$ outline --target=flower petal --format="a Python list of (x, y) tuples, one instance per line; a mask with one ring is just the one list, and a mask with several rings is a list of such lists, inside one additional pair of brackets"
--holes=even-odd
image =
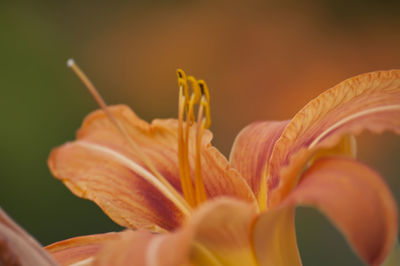
[(270, 194), (269, 200), (271, 206), (277, 205), (295, 186), (301, 172), (308, 160), (312, 157), (316, 150), (335, 146), (345, 134), (358, 134), (363, 130), (367, 129), (378, 134), (385, 130), (391, 130), (400, 135), (400, 70), (387, 71), (374, 72), (354, 77), (343, 82), (323, 93), (306, 105), (290, 122), (275, 145), (272, 153), (268, 171), (268, 190)]
[(46, 251), (42, 248), (40, 244), (18, 225), (0, 208), (0, 265), (57, 265), (57, 264)]
[(338, 228), (345, 236), (356, 252), (367, 264), (380, 265), (392, 249), (397, 237), (398, 215), (395, 201), (386, 185), (378, 174), (359, 162), (349, 159), (327, 158), (319, 160), (308, 170), (304, 174), (300, 183), (284, 202), (284, 205), (293, 205), (298, 204), (315, 206), (325, 214)]
[(286, 265), (291, 266), (302, 265), (297, 246), (294, 219), (294, 206), (283, 206), (262, 213), (254, 224), (253, 234), (252, 235), (254, 243), (254, 248), (257, 260), (260, 265)]
[(188, 228), (185, 230), (190, 230), (194, 232), (193, 242), (195, 243), (191, 251), (191, 260), (197, 265), (210, 265), (209, 263), (213, 261), (219, 262), (219, 265), (258, 265), (255, 260), (254, 254), (251, 241), (251, 234), (252, 224), (257, 213), (256, 206), (245, 202), (227, 198), (221, 198), (206, 204), (196, 212), (188, 223)]
[(312, 167), (305, 172), (298, 186), (280, 205), (261, 214), (255, 223), (253, 234), (255, 251), (258, 261), (263, 265), (301, 265), (296, 244), (294, 229), (294, 209), (296, 205), (314, 206), (323, 212), (337, 227), (345, 236), (360, 257), (367, 263), (373, 265), (380, 265), (392, 249), (397, 237), (397, 229), (398, 221), (396, 204), (389, 190), (379, 175), (359, 162), (351, 159), (340, 158), (324, 158), (315, 162)]
[(189, 247), (186, 234), (179, 233), (153, 234), (149, 231), (141, 230), (135, 231), (127, 230), (121, 233), (121, 239), (110, 242), (101, 249), (98, 256), (94, 259), (94, 265), (98, 266), (119, 265), (145, 265), (149, 266), (174, 265), (182, 265), (187, 262)]
[(141, 230), (135, 231), (127, 230), (121, 233), (121, 238), (118, 240), (110, 242), (101, 249), (99, 253), (96, 257), (93, 264), (98, 266), (101, 265), (121, 265), (119, 266), (128, 265), (147, 265), (144, 255), (149, 242), (152, 238), (156, 236), (147, 231)]
[(179, 265), (191, 263), (195, 265), (256, 265), (250, 235), (252, 222), (256, 214), (256, 206), (243, 201), (239, 201), (231, 198), (219, 198), (201, 205), (189, 220), (186, 225), (173, 233), (159, 234), (152, 234), (146, 231), (124, 232), (124, 237), (120, 240), (111, 242), (104, 247), (95, 261), (95, 265), (132, 265), (132, 262), (136, 265)]
[(207, 195), (210, 199), (221, 196), (229, 196), (249, 202), (255, 202), (255, 197), (253, 192), (241, 174), (235, 169), (230, 166), (225, 156), (220, 153), (219, 150), (212, 146), (208, 146), (202, 150), (202, 175), (206, 189)]
[(83, 262), (91, 262), (94, 258), (102, 246), (106, 244), (109, 241), (119, 239), (122, 235), (119, 233), (103, 233), (105, 234), (100, 234), (76, 237), (57, 242), (50, 245), (46, 246), (46, 249), (60, 265), (70, 265), (75, 263), (79, 263), (83, 266)]
[[(253, 123), (243, 128), (236, 138), (233, 145), (230, 156), (230, 160), (231, 166), (238, 170), (246, 180), (256, 196), (259, 196), (260, 186), (267, 184), (260, 182), (262, 178), (261, 176), (270, 158), (275, 142), (280, 136), (289, 121), (283, 121), (277, 122), (259, 122)], [(261, 201), (266, 202), (266, 198)]]
[[(102, 111), (95, 111), (87, 117), (78, 133), (77, 141), (63, 145), (52, 152), (49, 159), (49, 166), (53, 174), (64, 182), (71, 191), (78, 196), (93, 200), (116, 222), (123, 226), (130, 227), (148, 228), (154, 225), (169, 230), (175, 228), (183, 222), (190, 211), (179, 193), (181, 189), (179, 181), (177, 132), (177, 121), (172, 119), (166, 120), (154, 120), (151, 125), (140, 119), (127, 106), (120, 105), (109, 107), (111, 113), (124, 128), (131, 139), (141, 150), (153, 165), (170, 184), (168, 189), (147, 167)], [(203, 137), (202, 162), (202, 169), (205, 186), (210, 197), (226, 194), (252, 201), (254, 196), (244, 180), (237, 171), (230, 169), (227, 160), (214, 148), (210, 144), (212, 134), (207, 130)], [(194, 147), (194, 128), (191, 129), (190, 147)], [(194, 150), (190, 149), (190, 161), (194, 170)]]

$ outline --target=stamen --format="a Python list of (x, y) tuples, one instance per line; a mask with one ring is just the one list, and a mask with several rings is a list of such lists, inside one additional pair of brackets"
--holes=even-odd
[[(194, 113), (194, 109), (193, 111), (195, 104), (197, 104), (200, 100), (202, 95), (201, 92), (199, 85), (197, 81), (193, 76), (189, 76), (188, 79), (188, 80), (191, 84), (192, 91), (193, 91), (188, 102), (187, 119), (187, 123), (188, 121), (189, 125), (192, 125), (195, 120)], [(187, 139), (189, 138), (187, 137), (186, 137)]]
[(177, 69), (178, 83), (178, 87), (181, 88), (181, 86), (183, 91), (183, 95), (185, 98), (184, 104), (185, 106), (185, 110), (187, 113), (188, 109), (189, 89), (188, 87), (186, 74), (185, 73), (182, 69)]
[[(195, 173), (195, 187), (197, 205), (205, 201), (206, 201), (207, 197), (201, 171), (201, 158), (202, 138), (204, 130), (211, 125), (210, 113), (209, 94), (208, 87), (204, 81), (201, 80), (197, 82), (200, 89), (201, 93), (200, 107), (199, 105), (197, 120), (196, 141), (196, 150)], [(203, 116), (205, 111), (205, 117)]]
[(105, 113), (108, 118), (121, 134), (126, 141), (127, 141), (134, 152), (138, 157), (153, 174), (176, 198), (180, 202), (185, 214), (190, 214), (191, 208), (178, 192), (174, 189), (170, 183), (162, 176), (144, 153), (140, 149), (138, 145), (130, 138), (125, 128), (117, 120), (112, 114), (109, 110), (105, 102), (92, 83), (89, 79), (74, 61), (72, 58), (67, 61), (67, 66), (73, 70), (74, 72), (84, 84), (92, 95), (95, 100)]
[[(189, 132), (190, 134), (189, 127), (193, 124), (194, 120), (194, 107), (200, 100), (202, 95), (197, 80), (193, 76), (189, 76), (188, 79), (191, 84), (192, 92), (189, 103), (188, 111), (186, 119), (186, 126), (185, 137), (188, 143), (189, 139)], [(203, 191), (199, 188), (203, 187), (202, 182), (201, 169), (199, 161), (200, 157), (200, 154), (198, 154), (198, 148), (197, 137), (195, 142), (196, 147), (195, 168), (195, 204), (198, 205), (206, 199), (205, 194), (205, 190), (203, 194)], [(189, 142), (185, 147), (185, 156), (188, 161), (189, 149)], [(196, 134), (196, 138), (199, 133), (197, 129)], [(189, 162), (186, 163), (189, 165)]]
[[(185, 111), (188, 112), (188, 88), (187, 79), (185, 73), (180, 69), (177, 70), (179, 93), (178, 116), (178, 155), (181, 187), (184, 197), (189, 203), (191, 206), (195, 206), (195, 201), (192, 181), (190, 175), (190, 170), (188, 158), (188, 134), (186, 134), (186, 139), (184, 136), (184, 131), (183, 126), (184, 115)], [(186, 132), (190, 124), (186, 123)], [(186, 118), (189, 118), (188, 114)]]
[[(198, 81), (192, 76), (186, 77), (185, 73), (179, 69), (177, 71), (179, 90), (178, 129), (178, 135), (179, 151), (178, 153), (181, 185), (185, 197), (192, 206), (197, 206), (206, 200), (207, 196), (202, 176), (201, 167), (201, 159), (202, 137), (205, 129), (209, 127), (211, 123), (210, 113), (209, 96), (208, 88), (204, 81)], [(195, 169), (194, 188), (193, 185), (190, 173), (189, 154), (190, 126), (195, 122), (194, 109), (196, 104), (199, 104), (198, 110), (196, 127), (195, 156)], [(190, 82), (192, 92), (189, 100), (188, 96), (189, 90), (188, 82)], [(185, 114), (186, 110), (186, 123), (183, 122)]]
[(211, 126), (211, 122), (210, 103), (210, 99), (209, 90), (207, 85), (204, 80), (199, 80), (198, 83), (201, 91), (202, 97), (204, 97), (201, 102), (201, 105), (203, 105), (205, 109), (205, 115), (206, 121), (205, 128), (209, 128)]
[(195, 186), (196, 200), (197, 204), (199, 204), (203, 202), (207, 199), (207, 197), (201, 171), (201, 145), (202, 137), (205, 127), (205, 120), (203, 116), (203, 110), (204, 108), (202, 104), (199, 106), (197, 123), (196, 136), (196, 149), (195, 172)]

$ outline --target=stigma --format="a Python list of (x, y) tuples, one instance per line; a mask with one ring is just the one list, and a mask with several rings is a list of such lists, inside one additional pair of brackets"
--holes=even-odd
[[(203, 80), (197, 80), (192, 76), (187, 76), (183, 70), (178, 69), (177, 72), (179, 92), (178, 105), (178, 157), (180, 181), (183, 195), (190, 206), (194, 207), (199, 205), (203, 202), (207, 200), (207, 195), (202, 176), (201, 163), (201, 151), (202, 147), (201, 143), (204, 130), (210, 127), (211, 123), (210, 108), (210, 99), (208, 87)], [(190, 127), (195, 127), (195, 165), (194, 178), (191, 175), (189, 160), (189, 151)], [(192, 90), (189, 96), (189, 88)], [(197, 115), (195, 117), (195, 111), (197, 111)]]

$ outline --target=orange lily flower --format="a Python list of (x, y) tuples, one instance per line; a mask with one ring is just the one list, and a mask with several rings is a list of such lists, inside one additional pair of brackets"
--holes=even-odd
[[(205, 83), (178, 71), (179, 98), (178, 119), (156, 119), (150, 124), (142, 120), (127, 106), (119, 105), (107, 107), (91, 83), (72, 60), (69, 65), (85, 83), (103, 109), (89, 114), (77, 134), (77, 139), (53, 150), (48, 161), (51, 172), (77, 196), (94, 201), (113, 220), (124, 227), (139, 229), (118, 233), (114, 240), (102, 235), (79, 238), (53, 244), (47, 248), (61, 264), (78, 263), (93, 263), (97, 265), (122, 265), (135, 263), (139, 265), (179, 265), (189, 263), (197, 265), (302, 265), (297, 247), (294, 223), (294, 210), (297, 205), (311, 205), (322, 211), (343, 234), (359, 257), (370, 265), (380, 265), (392, 249), (396, 241), (398, 223), (397, 206), (388, 188), (377, 173), (354, 159), (356, 150), (354, 136), (366, 129), (378, 134), (386, 129), (400, 134), (400, 70), (374, 72), (353, 77), (326, 91), (310, 102), (290, 120), (278, 122), (259, 122), (251, 124), (242, 130), (237, 136), (228, 161), (211, 143), (212, 133), (207, 129), (211, 123), (208, 88)], [(90, 250), (86, 244), (97, 247)], [(75, 257), (67, 254), (81, 254)]]

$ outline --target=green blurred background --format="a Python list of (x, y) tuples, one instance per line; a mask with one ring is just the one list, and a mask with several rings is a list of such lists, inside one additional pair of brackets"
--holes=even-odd
[[(127, 103), (141, 116), (150, 122), (154, 118), (175, 117), (177, 107), (176, 68), (181, 67), (188, 73), (206, 79), (211, 89), (214, 142), (227, 156), (235, 136), (242, 127), (255, 120), (278, 120), (290, 118), (307, 102), (324, 90), (353, 75), (374, 70), (400, 68), (400, 1), (258, 1), (171, 1), (62, 1), (0, 1), (0, 112), (1, 130), (0, 205), (18, 222), (44, 245), (74, 236), (122, 229), (110, 220), (91, 202), (74, 197), (60, 182), (52, 178), (45, 163), (52, 148), (74, 138), (75, 133), (85, 115), (97, 107), (87, 91), (65, 65), (67, 59), (72, 56), (94, 81), (108, 103)], [(362, 265), (347, 245), (344, 239), (321, 214), (309, 208), (298, 208), (296, 221), (301, 254), (305, 265)], [(388, 133), (378, 137), (364, 133), (359, 139), (359, 158), (379, 171), (388, 182), (398, 202), (400, 202), (400, 138)]]

